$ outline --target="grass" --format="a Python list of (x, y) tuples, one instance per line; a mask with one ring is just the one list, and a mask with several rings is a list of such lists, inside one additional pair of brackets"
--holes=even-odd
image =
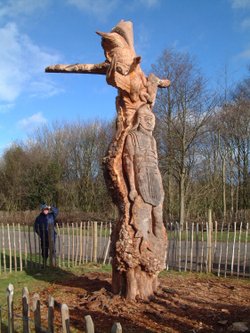
[(38, 271), (28, 270), (20, 272), (6, 273), (2, 273), (0, 276), (0, 305), (2, 306), (6, 304), (6, 290), (9, 283), (14, 284), (14, 299), (21, 299), (22, 291), (23, 287), (27, 287), (29, 291), (38, 292), (47, 287), (52, 283), (58, 281), (62, 281), (66, 280), (75, 276), (79, 276), (89, 272), (111, 272), (111, 265), (91, 264), (85, 264), (85, 265), (76, 267), (64, 268), (65, 269), (57, 268), (53, 268), (47, 267)]
[[(237, 243), (239, 240), (239, 235), (240, 235), (239, 231), (236, 231), (236, 235), (233, 231), (228, 232), (226, 231), (221, 232), (219, 230), (217, 233), (217, 242), (227, 242), (234, 242), (234, 236)], [(207, 233), (205, 230), (203, 233), (199, 231), (197, 234), (195, 230), (193, 235), (194, 243), (198, 238), (198, 241), (202, 241), (202, 236), (205, 243), (207, 240)], [(175, 239), (179, 240), (179, 232), (177, 231), (168, 231), (168, 239), (171, 240)], [(191, 236), (189, 230), (188, 237), (185, 230), (184, 229), (181, 233), (181, 240), (183, 241), (188, 239), (190, 241)], [(244, 229), (241, 233), (241, 243), (244, 243), (246, 239), (246, 232)], [(247, 239), (248, 244), (250, 241), (250, 232), (248, 232)], [(212, 239), (214, 242), (215, 238), (215, 232), (213, 232), (212, 235)]]

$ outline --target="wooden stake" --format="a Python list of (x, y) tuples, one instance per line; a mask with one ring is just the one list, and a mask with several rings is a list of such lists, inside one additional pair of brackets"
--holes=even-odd
[(120, 323), (118, 322), (117, 322), (113, 324), (111, 331), (111, 333), (122, 333), (122, 327)]
[(92, 243), (93, 249), (93, 262), (96, 263), (97, 261), (97, 253), (98, 239), (98, 235), (97, 222), (95, 222), (97, 221), (93, 222), (93, 233), (92, 237), (93, 239)]
[(246, 224), (245, 237), (245, 241), (244, 252), (243, 267), (243, 277), (245, 277), (246, 273), (246, 266), (247, 260), (247, 256), (248, 250), (247, 252), (248, 244), (248, 235), (249, 223)]
[(20, 223), (18, 223), (18, 234), (19, 250), (19, 255), (20, 271), (24, 270), (23, 269), (22, 256), (22, 241), (21, 232)]
[(3, 256), (3, 260), (4, 272), (6, 272), (6, 259), (5, 244), (5, 240), (4, 242), (5, 238), (5, 234), (4, 236), (5, 230), (4, 231), (4, 226), (2, 223), (2, 246)]
[(33, 295), (32, 302), (32, 308), (34, 315), (35, 327), (35, 331), (36, 333), (40, 333), (41, 329), (41, 320), (40, 303), (40, 298), (38, 293), (36, 293)]
[(69, 316), (69, 310), (67, 305), (66, 304), (62, 304), (61, 309), (62, 325), (62, 332), (65, 333), (70, 333)]
[(237, 257), (237, 277), (239, 277), (240, 271), (240, 263), (241, 247), (241, 242), (242, 226), (242, 221), (240, 224), (239, 236), (238, 241)]
[(94, 324), (92, 319), (90, 315), (86, 315), (88, 316), (85, 316), (85, 332), (88, 333), (95, 333)]
[(30, 332), (29, 323), (29, 292), (27, 288), (25, 286), (22, 291), (22, 309), (23, 329), (23, 333), (28, 333)]
[(16, 273), (17, 271), (17, 258), (16, 243), (16, 236), (15, 229), (15, 225), (13, 222), (12, 226), (13, 232), (13, 240), (14, 256), (14, 267)]
[(9, 271), (11, 274), (12, 270), (12, 250), (10, 237), (10, 233), (9, 224), (7, 224), (7, 231), (8, 241), (9, 257)]
[(54, 298), (51, 296), (49, 296), (48, 305), (49, 303), (48, 312), (48, 333), (54, 333)]
[(231, 276), (233, 275), (234, 263), (235, 250), (236, 240), (237, 226), (237, 222), (234, 222), (234, 231), (233, 246), (232, 251), (231, 266)]
[(13, 304), (14, 288), (12, 284), (9, 284), (6, 291), (7, 297), (7, 302), (8, 320), (8, 333), (14, 333), (14, 319)]

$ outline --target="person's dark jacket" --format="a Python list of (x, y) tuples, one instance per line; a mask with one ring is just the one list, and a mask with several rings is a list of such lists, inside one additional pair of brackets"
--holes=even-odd
[[(47, 238), (48, 236), (48, 232), (50, 224), (51, 225), (54, 232), (54, 236), (56, 235), (56, 231), (54, 230), (55, 220), (58, 214), (58, 210), (56, 207), (52, 207), (51, 212), (46, 215), (41, 212), (37, 217), (34, 224), (34, 229), (37, 234), (42, 238), (43, 237)], [(45, 235), (44, 233), (45, 231)]]

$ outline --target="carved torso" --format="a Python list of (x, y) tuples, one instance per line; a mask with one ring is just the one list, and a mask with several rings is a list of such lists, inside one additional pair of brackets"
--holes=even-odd
[(150, 204), (154, 206), (158, 206), (162, 202), (163, 198), (163, 194), (162, 183), (160, 172), (158, 166), (158, 161), (156, 147), (156, 143), (154, 137), (142, 130), (136, 130), (129, 133), (132, 140), (133, 148), (133, 157), (136, 187), (145, 202)]

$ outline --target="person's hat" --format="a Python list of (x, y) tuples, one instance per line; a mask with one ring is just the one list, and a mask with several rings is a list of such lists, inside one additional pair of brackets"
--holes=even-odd
[(49, 208), (51, 207), (46, 204), (41, 204), (40, 207), (41, 212), (42, 211), (46, 209), (51, 209)]

